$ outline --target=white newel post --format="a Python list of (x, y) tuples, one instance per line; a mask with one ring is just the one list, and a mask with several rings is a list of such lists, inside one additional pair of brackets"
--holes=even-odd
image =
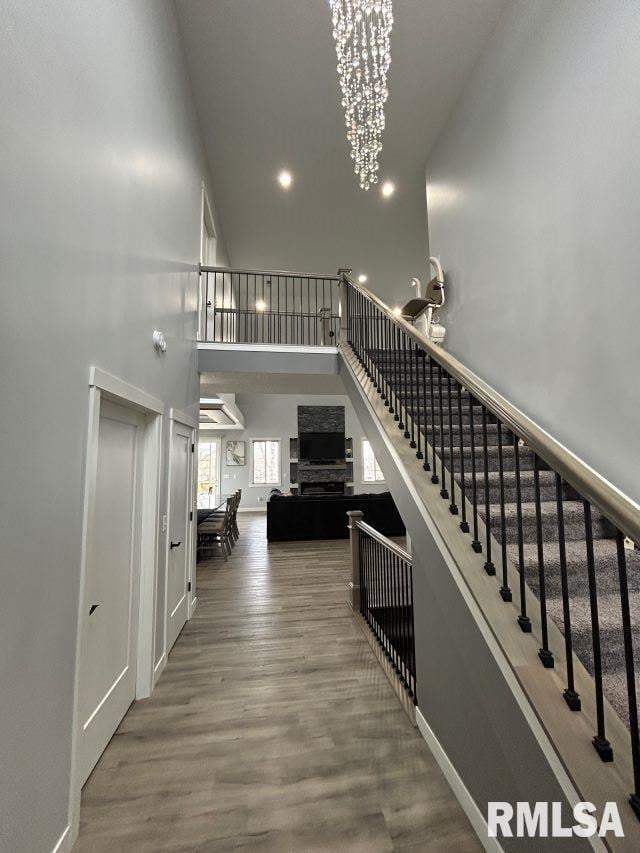
[(364, 517), (364, 513), (359, 510), (346, 511), (349, 518), (350, 544), (352, 575), (349, 585), (349, 602), (354, 612), (360, 613), (360, 541), (357, 523)]

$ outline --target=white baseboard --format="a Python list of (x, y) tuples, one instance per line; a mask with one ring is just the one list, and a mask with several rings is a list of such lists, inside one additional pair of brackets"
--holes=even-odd
[(71, 849), (71, 826), (68, 824), (54, 847), (51, 853), (68, 853)]
[(155, 665), (153, 675), (153, 682), (154, 687), (160, 677), (166, 665), (167, 659), (167, 655), (163, 654)]
[(503, 849), (496, 838), (488, 838), (488, 826), (484, 816), (478, 807), (436, 736), (426, 721), (419, 708), (416, 708), (416, 718), (417, 726), (462, 808), (487, 853), (503, 853)]
[(266, 504), (263, 506), (259, 506), (253, 507), (249, 506), (245, 507), (240, 507), (238, 510), (239, 513), (266, 513), (267, 509)]

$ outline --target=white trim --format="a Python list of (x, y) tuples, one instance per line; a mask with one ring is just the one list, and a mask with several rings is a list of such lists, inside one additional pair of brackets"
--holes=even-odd
[(428, 724), (419, 707), (416, 707), (416, 719), (417, 727), (444, 775), (454, 795), (460, 804), (480, 841), (487, 853), (504, 853), (498, 839), (488, 837), (488, 826), (484, 816), (478, 807), (436, 736)]
[[(162, 435), (163, 417), (148, 417), (144, 438), (144, 449), (143, 494), (149, 497), (146, 501), (143, 497), (141, 551), (138, 643), (136, 681), (136, 699), (148, 698), (153, 691), (154, 683), (153, 663), (157, 620), (156, 616), (158, 587), (159, 530), (161, 482)], [(145, 463), (150, 459), (157, 459), (158, 463), (155, 468)]]
[(71, 830), (71, 824), (67, 824), (67, 825), (57, 842), (53, 848), (51, 853), (66, 853), (71, 850), (71, 838), (70, 834)]
[(163, 415), (165, 408), (164, 403), (159, 399), (115, 376), (97, 367), (91, 366), (89, 377), (89, 385), (100, 389), (110, 397), (124, 401), (126, 405), (132, 406), (147, 412), (152, 412)]
[(338, 347), (330, 346), (317, 346), (250, 343), (226, 343), (198, 342), (198, 350), (229, 351), (244, 351), (248, 352), (259, 351), (290, 354), (295, 353), (321, 354), (325, 353), (335, 355), (339, 352)]
[(76, 651), (74, 674), (74, 693), (72, 723), (71, 770), (68, 813), (69, 821), (69, 844), (74, 843), (79, 831), (81, 792), (78, 769), (78, 756), (80, 727), (79, 708), (79, 672), (81, 656), (82, 621), (82, 609), (86, 579), (88, 543), (95, 504), (94, 485), (97, 471), (100, 413), (102, 397), (146, 414), (142, 452), (144, 469), (144, 477), (140, 539), (141, 555), (136, 660), (136, 699), (150, 695), (153, 685), (151, 673), (152, 669), (158, 570), (158, 551), (157, 544), (161, 474), (161, 426), (164, 403), (156, 397), (97, 367), (91, 366), (89, 373), (89, 405), (84, 473), (82, 533), (79, 588), (77, 604)]
[(194, 430), (196, 429), (198, 424), (196, 419), (189, 412), (171, 407), (169, 413), (170, 420), (178, 422), (185, 426)]
[(237, 511), (240, 513), (266, 513), (267, 509), (266, 505), (267, 501), (265, 501), (265, 506), (261, 507), (239, 507)]
[(187, 622), (192, 616), (192, 597), (195, 592), (195, 541), (194, 528), (197, 518), (197, 480), (195, 472), (195, 450), (191, 452), (191, 447), (195, 448), (198, 439), (197, 430), (197, 422), (188, 412), (171, 407), (169, 414), (170, 418), (167, 472), (167, 526), (165, 538), (165, 589), (163, 622), (163, 654), (162, 659), (166, 665), (169, 651), (167, 647), (168, 627), (169, 618), (168, 603), (168, 588), (170, 541), (171, 505), (172, 449), (175, 424), (179, 424), (190, 431), (190, 446), (191, 463), (187, 488), (190, 511), (194, 514), (190, 522), (187, 518), (187, 541), (184, 549), (189, 556), (188, 571), (187, 575), (191, 590), (186, 590), (187, 600)]
[(153, 682), (155, 686), (165, 668), (166, 664), (166, 656), (163, 651), (158, 661), (155, 663), (153, 671)]

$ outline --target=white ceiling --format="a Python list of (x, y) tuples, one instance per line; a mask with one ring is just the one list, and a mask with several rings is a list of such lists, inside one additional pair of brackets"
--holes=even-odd
[[(428, 153), (507, 0), (395, 0), (387, 120), (381, 162), (381, 178), (393, 180), (398, 190), (390, 200), (382, 200), (378, 189), (361, 191), (352, 169), (339, 99), (331, 19), (327, 0), (175, 0), (214, 184), (215, 202), (231, 264), (239, 267), (296, 270), (327, 274), (344, 265), (369, 274), (369, 285), (392, 302), (394, 292), (403, 298), (413, 275), (425, 275), (427, 246), (424, 167)], [(276, 174), (285, 166), (294, 174), (294, 186), (285, 193), (276, 182)]]

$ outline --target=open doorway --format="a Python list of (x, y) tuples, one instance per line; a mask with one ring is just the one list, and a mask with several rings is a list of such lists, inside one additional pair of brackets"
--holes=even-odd
[(198, 471), (197, 504), (198, 509), (215, 509), (220, 502), (220, 475), (221, 453), (221, 439), (219, 438), (200, 433), (198, 448)]

